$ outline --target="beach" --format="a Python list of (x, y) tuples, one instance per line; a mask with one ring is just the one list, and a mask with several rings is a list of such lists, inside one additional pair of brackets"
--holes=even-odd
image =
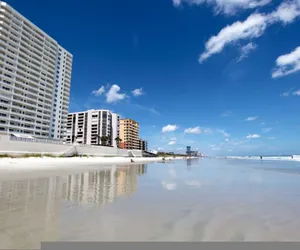
[(94, 165), (96, 164), (101, 165), (118, 164), (122, 164), (133, 163), (131, 162), (133, 159), (134, 163), (141, 163), (161, 161), (166, 160), (166, 161), (183, 159), (183, 157), (178, 157), (174, 158), (168, 157), (151, 157), (153, 158), (145, 157), (92, 157), (66, 157), (62, 158), (56, 157), (31, 157), (25, 158), (19, 157), (21, 158), (4, 158), (0, 159), (0, 171), (8, 170), (15, 171), (35, 171), (58, 168), (68, 167), (72, 166), (73, 167), (85, 165)]
[[(63, 158), (55, 157), (30, 157), (28, 158), (4, 158), (0, 159), (0, 174), (2, 179), (17, 178), (26, 178), (26, 176), (32, 176), (39, 177), (43, 176), (52, 175), (57, 172), (67, 174), (65, 173), (70, 173), (86, 171), (98, 169), (108, 168), (112, 165), (117, 165), (121, 164), (124, 165), (128, 164), (133, 165), (142, 163), (146, 163), (163, 161), (164, 158), (166, 162), (183, 159), (183, 157), (178, 157), (174, 158), (168, 157), (139, 157), (135, 158), (125, 157), (67, 157)], [(132, 159), (135, 162), (131, 162)]]
[[(65, 171), (60, 167), (53, 167), (51, 172), (44, 171), (42, 176), (36, 175), (36, 171), (27, 172), (22, 174), (13, 174), (10, 179), (0, 174), (0, 249), (22, 249), (39, 248), (42, 241), (298, 241), (300, 237), (300, 163), (296, 161), (263, 161), (211, 159), (183, 159), (167, 162), (143, 162), (120, 164), (113, 164), (110, 158), (111, 164), (107, 165), (81, 166)], [(78, 161), (91, 160), (95, 159), (75, 159)], [(52, 158), (51, 166), (57, 160)]]

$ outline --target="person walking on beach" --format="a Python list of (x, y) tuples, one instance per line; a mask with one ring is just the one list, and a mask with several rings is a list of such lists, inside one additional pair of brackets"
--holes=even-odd
[(262, 160), (262, 156), (260, 156), (261, 161)]

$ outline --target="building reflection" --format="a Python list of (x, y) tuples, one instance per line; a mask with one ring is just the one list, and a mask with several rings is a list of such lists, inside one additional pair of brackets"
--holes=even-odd
[(187, 171), (190, 172), (191, 171), (192, 159), (186, 159), (186, 161)]
[(142, 165), (126, 166), (118, 167), (113, 165), (111, 168), (97, 171), (68, 176), (63, 186), (63, 198), (70, 201), (74, 202), (78, 202), (84, 204), (96, 204), (102, 206), (106, 205), (104, 204), (115, 202), (118, 197), (126, 196), (127, 197), (133, 194), (137, 190), (138, 180), (138, 176), (144, 175), (147, 170), (147, 166), (143, 164)]
[(186, 159), (186, 164), (187, 168), (186, 168), (189, 173), (192, 169), (192, 165), (194, 164), (197, 164), (199, 160), (200, 159), (196, 158), (188, 159), (190, 158)]
[(137, 190), (138, 182), (138, 176), (144, 175), (147, 171), (147, 165), (132, 165), (119, 167), (113, 166), (108, 169), (66, 176), (51, 177), (26, 180), (0, 181), (0, 234), (1, 248), (11, 248), (15, 249), (26, 248), (36, 249), (40, 248), (40, 241), (46, 241), (59, 240), (61, 215), (63, 205), (62, 202), (66, 200), (76, 203), (83, 204), (90, 204), (102, 206), (109, 203), (116, 201), (117, 197), (127, 197), (133, 194)]
[(0, 182), (0, 241), (1, 248), (11, 248), (15, 249), (26, 248), (40, 248), (39, 242), (42, 240), (57, 240), (59, 237), (59, 228), (61, 205), (60, 203), (62, 187), (59, 177), (54, 177), (50, 178), (44, 178), (29, 180), (8, 181)]

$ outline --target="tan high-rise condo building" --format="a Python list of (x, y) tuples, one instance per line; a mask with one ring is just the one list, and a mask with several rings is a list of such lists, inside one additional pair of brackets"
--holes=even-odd
[(139, 123), (131, 119), (121, 119), (120, 122), (120, 134), (121, 144), (120, 142), (121, 148), (130, 149), (139, 149), (140, 140), (139, 139)]
[[(59, 45), (57, 41), (52, 38), (6, 3), (0, 0), (0, 131), (6, 133), (11, 133), (19, 136), (22, 134), (39, 138), (50, 138), (58, 140), (62, 140), (66, 132), (66, 127), (69, 104), (72, 64), (73, 57), (69, 52)], [(53, 18), (52, 13), (47, 18)]]

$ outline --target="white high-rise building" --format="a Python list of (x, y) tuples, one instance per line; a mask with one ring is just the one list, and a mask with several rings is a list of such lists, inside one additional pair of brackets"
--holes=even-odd
[(0, 0), (0, 132), (28, 134), (40, 138), (45, 138), (62, 139), (66, 131), (66, 124), (68, 112), (72, 65), (72, 55), (62, 47), (53, 39), (6, 3)]
[[(109, 146), (117, 147), (118, 145), (116, 138), (119, 138), (120, 134), (120, 119), (119, 115), (112, 112), (108, 110), (88, 110), (88, 111), (72, 113), (68, 114), (67, 127), (67, 133), (65, 139), (67, 143), (75, 143), (91, 145), (101, 145), (104, 143)], [(108, 137), (108, 141), (103, 141), (102, 137), (106, 136)]]

